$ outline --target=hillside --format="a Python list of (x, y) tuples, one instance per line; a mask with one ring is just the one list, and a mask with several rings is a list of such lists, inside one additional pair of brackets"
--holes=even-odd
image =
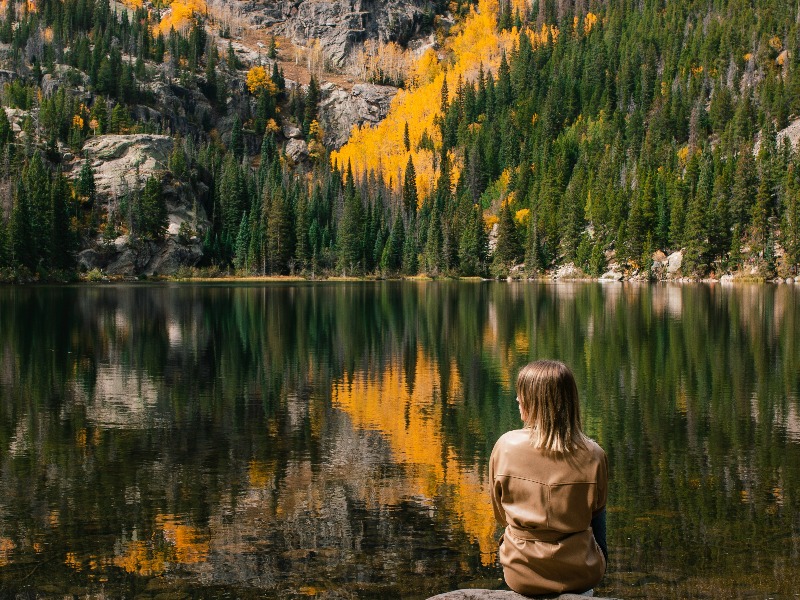
[[(663, 276), (663, 255), (681, 252), (682, 266), (670, 276), (707, 277), (729, 273), (751, 277), (793, 276), (800, 261), (800, 183), (794, 133), (800, 106), (800, 42), (797, 6), (770, 0), (755, 8), (743, 0), (685, 1), (572, 0), (390, 5), (413, 16), (392, 34), (369, 6), (358, 27), (344, 23), (344, 46), (299, 32), (296, 15), (244, 3), (242, 10), (181, 2), (164, 9), (132, 2), (114, 9), (104, 0), (48, 0), (23, 4), (6, 0), (0, 21), (0, 78), (3, 82), (0, 147), (4, 159), (0, 182), (0, 267), (4, 280), (65, 277), (77, 271), (133, 275), (184, 272), (189, 266), (247, 274), (536, 275), (573, 263), (580, 272), (598, 276), (608, 269), (642, 278)], [(358, 123), (347, 144), (329, 154), (343, 139), (331, 130)], [(400, 93), (369, 84), (400, 84)]]

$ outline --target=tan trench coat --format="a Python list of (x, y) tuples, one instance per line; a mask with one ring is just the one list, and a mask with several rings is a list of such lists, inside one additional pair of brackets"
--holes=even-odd
[(592, 517), (606, 506), (608, 471), (606, 455), (599, 445), (590, 440), (587, 448), (568, 453), (555, 453), (533, 448), (528, 429), (507, 432), (496, 443), (490, 459), (491, 494), (495, 517), (500, 524), (506, 526), (499, 554), (506, 582), (512, 590), (525, 595), (586, 591), (599, 583), (607, 566), (604, 557), (594, 538), (590, 524)]

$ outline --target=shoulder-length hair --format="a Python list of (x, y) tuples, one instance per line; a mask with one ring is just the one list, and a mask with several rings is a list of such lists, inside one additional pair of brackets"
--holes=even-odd
[(522, 415), (526, 428), (530, 428), (531, 442), (534, 447), (555, 452), (570, 452), (585, 445), (587, 438), (582, 430), (577, 386), (571, 370), (562, 362), (551, 360), (538, 360), (525, 365), (519, 373), (516, 384), (517, 398), (522, 409)]

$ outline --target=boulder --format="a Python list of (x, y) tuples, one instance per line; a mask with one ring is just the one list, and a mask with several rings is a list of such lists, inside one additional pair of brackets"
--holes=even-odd
[(295, 163), (299, 163), (308, 157), (308, 147), (306, 142), (301, 139), (290, 139), (285, 146), (285, 154), (292, 159)]
[[(427, 600), (530, 600), (528, 596), (524, 596), (512, 591), (480, 589), (463, 589), (436, 595)], [(556, 594), (537, 596), (535, 597), (540, 599), (563, 600), (581, 600), (588, 596), (577, 594)], [(602, 598), (595, 596), (598, 600), (613, 600), (608, 598)]]
[(600, 277), (600, 281), (621, 281), (624, 277), (623, 273), (613, 270), (609, 270)]
[(294, 139), (302, 139), (303, 135), (302, 131), (297, 127), (289, 123), (285, 123), (282, 128), (282, 132), (284, 136), (287, 140)]
[(674, 275), (681, 269), (683, 255), (682, 251), (677, 251), (667, 256), (667, 271), (669, 275)]
[(579, 279), (586, 279), (586, 274), (572, 263), (566, 263), (568, 264), (561, 265), (553, 275), (553, 279), (562, 279), (566, 280)]
[(391, 103), (398, 90), (394, 87), (369, 84), (355, 84), (350, 91), (332, 83), (326, 83), (321, 88), (321, 99), (318, 111), (324, 135), (323, 142), (330, 147), (338, 148), (346, 143), (354, 126), (366, 124), (376, 124), (385, 118), (388, 113)]

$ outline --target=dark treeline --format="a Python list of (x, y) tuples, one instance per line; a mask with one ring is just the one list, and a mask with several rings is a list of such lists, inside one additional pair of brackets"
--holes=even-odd
[[(495, 72), (482, 69), (475, 81), (459, 81), (455, 91), (443, 90), (438, 139), (422, 138), (438, 156), (438, 183), (426, 198), (418, 198), (411, 158), (398, 192), (375, 175), (357, 176), (329, 167), (316, 114), (320, 91), (317, 83), (287, 92), (277, 66), (264, 81), (248, 77), (249, 99), (235, 104), (231, 135), (217, 136), (212, 125), (226, 110), (227, 94), (236, 94), (219, 79), (237, 73), (237, 56), (220, 57), (201, 16), (185, 34), (154, 35), (147, 12), (116, 15), (103, 2), (50, 0), (30, 14), (12, 2), (0, 29), (0, 39), (11, 44), (16, 70), (24, 76), (6, 85), (3, 104), (24, 109), (39, 108), (38, 123), (29, 118), (25, 126), (47, 143), (41, 167), (29, 134), (20, 152), (10, 126), (0, 114), (0, 143), (5, 160), (4, 180), (24, 182), (6, 190), (6, 219), (0, 219), (0, 267), (39, 270), (58, 254), (68, 269), (75, 249), (125, 231), (155, 240), (164, 236), (165, 211), (151, 219), (138, 191), (115, 212), (95, 207), (88, 166), (78, 183), (60, 183), (58, 143), (78, 149), (87, 136), (108, 132), (142, 131), (162, 126), (135, 119), (134, 104), (151, 101), (145, 83), (158, 65), (205, 93), (214, 111), (196, 115), (192, 135), (179, 141), (169, 167), (179, 179), (204, 179), (214, 191), (204, 205), (212, 227), (196, 233), (205, 240), (205, 264), (255, 274), (302, 273), (504, 275), (521, 261), (530, 275), (571, 261), (591, 275), (603, 273), (611, 259), (632, 270), (649, 270), (654, 250), (684, 250), (683, 274), (738, 272), (768, 277), (794, 274), (800, 261), (800, 158), (785, 136), (776, 135), (797, 115), (800, 102), (800, 34), (796, 6), (774, 0), (755, 7), (743, 0), (689, 1), (536, 2), (525, 16), (501, 4), (499, 27), (506, 28), (556, 23), (560, 33), (547, 43), (533, 42), (524, 32)], [(91, 107), (63, 88), (39, 100), (42, 73), (54, 70), (63, 63), (94, 92)], [(282, 155), (275, 137), (279, 106), (282, 118), (297, 123), (309, 143), (310, 159), (298, 166)], [(498, 219), (497, 246), (489, 254), (487, 216)], [(30, 233), (16, 226), (14, 213), (32, 214)], [(451, 188), (450, 174), (454, 159), (460, 168), (460, 180)], [(48, 175), (49, 204), (45, 192), (30, 188)], [(66, 200), (53, 199), (62, 185), (70, 190)]]

